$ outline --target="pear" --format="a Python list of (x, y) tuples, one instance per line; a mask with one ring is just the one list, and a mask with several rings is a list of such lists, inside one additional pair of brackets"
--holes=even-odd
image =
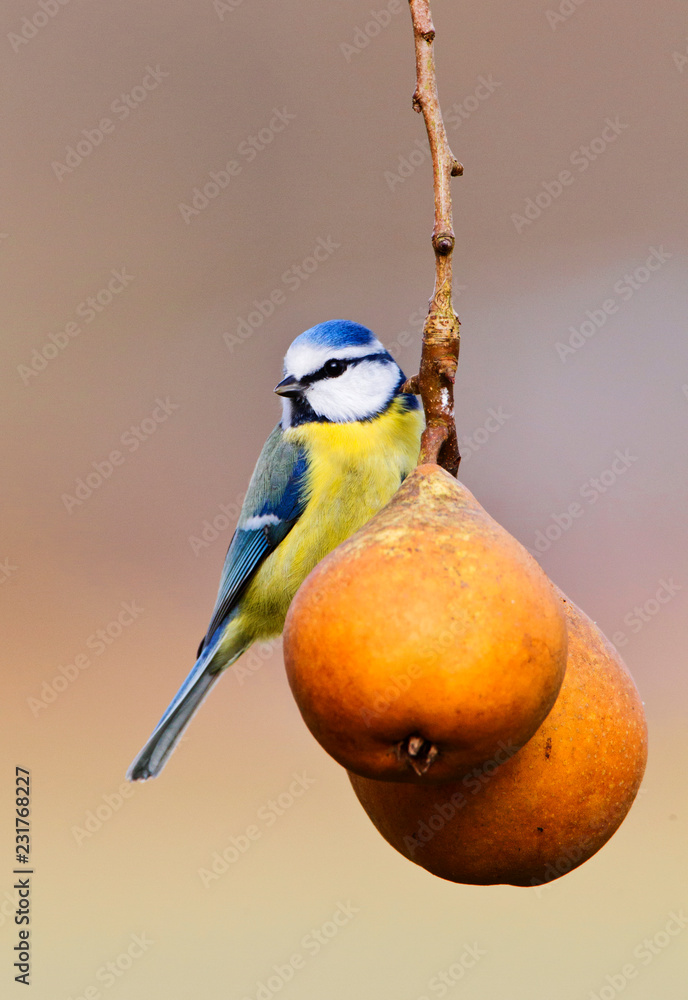
[(433, 788), (369, 780), (349, 773), (355, 793), (382, 836), (402, 854), (435, 875), (454, 882), (485, 885), (502, 883), (532, 887), (552, 881), (585, 862), (609, 840), (628, 812), (640, 786), (647, 758), (647, 732), (642, 703), (633, 681), (618, 654), (597, 626), (559, 591), (568, 626), (569, 650), (565, 679), (554, 707), (531, 740), (508, 759), (499, 755), (456, 782)]
[(284, 629), (284, 653), (288, 679), (303, 718), (317, 740), (343, 766), (364, 777), (394, 781), (439, 782), (456, 779), (506, 746), (520, 748), (535, 733), (554, 703), (565, 672), (568, 634), (561, 604), (550, 581), (524, 547), (489, 516), (471, 493), (438, 465), (417, 466), (385, 508), (322, 561), (304, 581), (289, 609)]

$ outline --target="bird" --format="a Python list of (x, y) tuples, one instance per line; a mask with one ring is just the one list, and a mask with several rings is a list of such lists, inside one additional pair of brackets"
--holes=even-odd
[(404, 391), (405, 374), (371, 330), (350, 320), (332, 320), (319, 323), (296, 337), (285, 354), (283, 377), (274, 390), (282, 399), (282, 418), (269, 435), (255, 467), (223, 565), (217, 598), (208, 629), (199, 647), (195, 664), (126, 774), (130, 781), (146, 780), (159, 774), (199, 706), (225, 670), (255, 642), (280, 635), (292, 597), (314, 566), (379, 511), (389, 501), (418, 460), (425, 415), (415, 395)]

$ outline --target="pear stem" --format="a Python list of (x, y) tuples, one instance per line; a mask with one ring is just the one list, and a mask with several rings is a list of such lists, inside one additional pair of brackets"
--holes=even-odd
[(409, 0), (415, 43), (416, 67), (416, 85), (412, 105), (415, 111), (423, 114), (432, 155), (435, 215), (432, 243), (435, 255), (435, 284), (423, 330), (423, 342), (419, 374), (405, 382), (404, 390), (421, 396), (426, 418), (426, 428), (421, 443), (420, 464), (429, 462), (439, 464), (453, 475), (457, 473), (460, 459), (454, 414), (453, 388), (459, 353), (459, 320), (452, 306), (452, 256), (455, 243), (450, 185), (451, 177), (463, 174), (463, 167), (455, 158), (449, 146), (438, 97), (433, 48), (435, 33), (428, 0)]

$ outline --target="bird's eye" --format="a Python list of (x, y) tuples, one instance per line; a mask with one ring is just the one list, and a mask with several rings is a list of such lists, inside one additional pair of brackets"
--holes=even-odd
[(327, 377), (336, 377), (343, 373), (347, 369), (347, 364), (345, 361), (337, 359), (332, 359), (327, 361), (323, 367), (323, 371)]

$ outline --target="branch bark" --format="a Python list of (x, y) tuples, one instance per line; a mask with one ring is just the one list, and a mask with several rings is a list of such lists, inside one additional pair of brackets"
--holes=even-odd
[(451, 177), (463, 174), (463, 168), (450, 149), (442, 117), (437, 90), (433, 45), (435, 33), (428, 0), (409, 0), (415, 43), (416, 67), (416, 87), (413, 97), (413, 109), (424, 116), (432, 156), (435, 210), (435, 219), (432, 237), (436, 270), (434, 290), (423, 330), (423, 343), (419, 374), (406, 382), (405, 389), (421, 396), (426, 418), (426, 428), (421, 442), (420, 463), (437, 463), (456, 476), (460, 460), (455, 422), (453, 389), (459, 351), (459, 320), (452, 306), (452, 255), (455, 243), (450, 185)]

